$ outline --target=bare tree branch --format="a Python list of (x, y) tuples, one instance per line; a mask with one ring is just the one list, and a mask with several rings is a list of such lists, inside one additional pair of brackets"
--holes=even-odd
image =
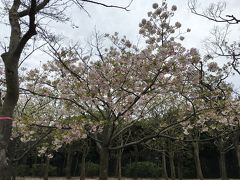
[[(122, 9), (127, 11), (131, 11), (127, 8), (129, 8), (133, 1), (134, 0), (131, 0), (129, 4), (128, 5), (124, 7), (122, 6), (110, 5), (103, 3), (95, 1), (89, 0), (81, 0), (79, 1), (90, 3), (95, 4), (109, 8), (115, 8)], [(79, 0), (75, 0), (77, 1)]]
[(197, 15), (208, 19), (212, 21), (223, 23), (234, 24), (238, 24), (240, 21), (240, 19), (237, 18), (233, 15), (228, 15), (222, 16), (222, 14), (224, 11), (226, 7), (226, 4), (224, 2), (220, 2), (213, 4), (215, 3), (210, 4), (205, 13), (203, 12), (198, 12), (197, 9), (197, 0), (189, 0), (188, 3), (188, 5), (192, 13)]
[[(35, 12), (37, 13), (41, 10), (45, 8), (45, 6), (51, 1), (49, 0), (45, 0), (43, 1), (39, 4), (36, 6)], [(29, 13), (29, 9), (26, 9), (18, 13), (18, 16), (21, 17), (27, 16)]]

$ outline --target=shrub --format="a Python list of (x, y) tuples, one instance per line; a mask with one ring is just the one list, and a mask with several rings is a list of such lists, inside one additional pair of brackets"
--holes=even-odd
[(30, 175), (29, 172), (30, 167), (27, 165), (18, 165), (16, 168), (16, 175), (19, 176), (26, 176)]
[(99, 174), (99, 165), (92, 162), (87, 162), (86, 165), (86, 170), (85, 168), (86, 174), (86, 176), (89, 177), (98, 176)]
[(49, 176), (57, 176), (57, 167), (50, 165), (49, 164), (48, 172)]
[(31, 169), (30, 170), (32, 176), (42, 176), (43, 174), (43, 165), (41, 164), (33, 164)]
[(146, 161), (144, 162), (138, 162), (127, 165), (124, 169), (124, 175), (128, 177), (134, 177), (132, 178), (142, 177), (155, 178), (160, 176), (160, 171), (161, 173), (160, 167), (159, 167), (154, 163)]
[[(33, 164), (31, 169), (30, 170), (32, 176), (42, 176), (44, 173), (44, 166), (46, 165), (40, 164)], [(49, 164), (48, 171), (49, 176), (56, 176), (57, 174), (57, 167), (50, 165)]]

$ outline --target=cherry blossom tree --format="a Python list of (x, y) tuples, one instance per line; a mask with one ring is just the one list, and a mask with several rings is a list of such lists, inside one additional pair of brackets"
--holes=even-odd
[(194, 117), (189, 121), (181, 123), (185, 132), (182, 132), (186, 135), (188, 140), (192, 141), (194, 152), (194, 158), (196, 167), (197, 177), (203, 180), (203, 176), (199, 154), (199, 144), (202, 140), (200, 139), (203, 132), (208, 131), (208, 125), (211, 124), (210, 121), (208, 113), (211, 113), (212, 115), (217, 117), (221, 108), (222, 103), (219, 102), (231, 97), (232, 90), (230, 85), (224, 81), (229, 75), (229, 71), (224, 66), (221, 68), (213, 61), (208, 57), (204, 57), (203, 59), (193, 66), (197, 70), (195, 71), (194, 79), (189, 78), (189, 76), (184, 76), (187, 80), (178, 88), (183, 89), (178, 91), (186, 100), (191, 106), (194, 113)]
[[(13, 164), (19, 161), (29, 154), (29, 152), (33, 150), (37, 151), (38, 156), (45, 160), (45, 168), (43, 176), (46, 180), (48, 176), (48, 167), (54, 153), (58, 151), (60, 148), (68, 146), (71, 151), (71, 144), (77, 140), (84, 139), (87, 137), (83, 128), (84, 126), (81, 121), (81, 117), (74, 117), (74, 112), (64, 110), (63, 103), (58, 100), (44, 97), (34, 96), (30, 94), (24, 94), (20, 96), (20, 100), (16, 109), (15, 116), (16, 120), (14, 121), (13, 128), (12, 141), (20, 141), (20, 145), (24, 144), (24, 148), (20, 149), (16, 149), (17, 153), (14, 155), (12, 155), (10, 160)], [(78, 147), (79, 149), (85, 147)], [(71, 124), (68, 122), (71, 121)]]
[(1, 104), (1, 110), (0, 133), (1, 134), (0, 141), (0, 177), (3, 179), (8, 179), (11, 173), (7, 170), (9, 165), (7, 155), (7, 150), (11, 134), (12, 126), (13, 115), (14, 109), (17, 103), (19, 95), (19, 77), (18, 70), (21, 56), (27, 44), (37, 32), (40, 24), (40, 20), (44, 17), (63, 22), (69, 20), (64, 13), (66, 8), (71, 6), (69, 4), (74, 4), (81, 8), (84, 8), (84, 3), (92, 3), (103, 6), (108, 7), (112, 7), (119, 8), (127, 10), (127, 7), (123, 7), (105, 4), (100, 2), (86, 0), (76, 1), (56, 1), (46, 0), (38, 1), (34, 0), (24, 1), (19, 0), (15, 0), (12, 2), (4, 2), (0, 4), (3, 8), (2, 16), (6, 15), (8, 18), (7, 24), (9, 24), (10, 28), (10, 33), (9, 40), (8, 44), (5, 49), (5, 52), (1, 54), (5, 69), (3, 73), (5, 74), (6, 82), (5, 80), (6, 89), (3, 102)]
[[(99, 149), (100, 157), (100, 179), (107, 179), (108, 171), (108, 157), (110, 149), (119, 149), (124, 147), (112, 147), (112, 142), (119, 136), (136, 122), (146, 115), (147, 107), (154, 99), (170, 92), (169, 90), (179, 81), (179, 77), (185, 76), (186, 71), (194, 70), (192, 64), (199, 62), (199, 56), (196, 50), (187, 50), (178, 42), (184, 39), (181, 33), (177, 33), (181, 26), (181, 23), (177, 22), (172, 25), (170, 21), (178, 7), (174, 6), (169, 11), (165, 0), (161, 5), (153, 4), (153, 11), (148, 13), (149, 18), (141, 20), (139, 33), (146, 39), (146, 48), (140, 50), (125, 37), (119, 38), (118, 33), (111, 35), (106, 34), (105, 38), (109, 39), (112, 44), (109, 48), (103, 49), (98, 37), (95, 46), (98, 57), (91, 56), (96, 52), (92, 51), (86, 55), (82, 48), (80, 50), (75, 47), (65, 48), (61, 47), (56, 41), (50, 41), (46, 36), (51, 52), (50, 54), (55, 60), (44, 65), (42, 70), (32, 70), (29, 74), (32, 79), (39, 79), (37, 88), (33, 87), (31, 79), (27, 83), (27, 91), (37, 95), (43, 95), (50, 98), (63, 100), (66, 106), (69, 110), (73, 109), (85, 119), (91, 119), (94, 125), (91, 124), (87, 129), (93, 132), (90, 136), (96, 143)], [(152, 137), (150, 137), (134, 142), (129, 142), (123, 146), (128, 146), (139, 143)]]

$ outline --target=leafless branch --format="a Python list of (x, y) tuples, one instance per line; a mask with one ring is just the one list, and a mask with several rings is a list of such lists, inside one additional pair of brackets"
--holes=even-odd
[(197, 15), (208, 19), (212, 21), (223, 23), (234, 24), (238, 24), (240, 21), (240, 19), (237, 18), (233, 15), (228, 15), (222, 16), (222, 14), (224, 11), (226, 7), (226, 3), (222, 2), (215, 3), (210, 4), (208, 8), (207, 8), (205, 12), (198, 12), (197, 9), (197, 0), (189, 0), (188, 3), (188, 5), (192, 13)]
[(115, 8), (122, 9), (128, 11), (130, 10), (128, 9), (132, 3), (134, 1), (132, 0), (131, 0), (129, 4), (126, 6), (125, 7), (121, 6), (114, 5), (110, 5), (103, 3), (95, 1), (89, 0), (81, 0), (79, 1), (90, 3), (95, 4), (109, 8)]

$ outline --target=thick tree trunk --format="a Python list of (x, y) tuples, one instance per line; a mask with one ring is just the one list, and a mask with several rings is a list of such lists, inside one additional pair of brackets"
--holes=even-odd
[[(4, 63), (5, 68), (6, 88), (7, 88), (3, 103), (4, 104), (0, 103), (0, 110), (1, 108), (0, 114), (2, 117), (0, 121), (0, 180), (11, 180), (11, 174), (9, 170), (9, 160), (7, 152), (8, 146), (10, 140), (12, 128), (12, 120), (8, 118), (13, 116), (14, 109), (17, 103), (19, 96), (19, 85), (18, 66), (19, 60), (22, 52), (26, 44), (36, 33), (35, 17), (36, 13), (36, 0), (31, 0), (31, 6), (27, 14), (29, 14), (30, 17), (28, 30), (23, 36), (21, 32), (20, 19), (18, 11), (20, 7), (21, 1), (13, 1), (11, 8), (7, 11), (9, 11), (9, 22), (11, 29), (10, 39), (8, 47), (8, 52), (1, 54), (2, 59)], [(1, 101), (2, 96), (0, 100)]]
[[(2, 110), (0, 115), (2, 116), (1, 120), (0, 121), (0, 180), (10, 180), (11, 178), (11, 169), (9, 159), (12, 159), (8, 157), (8, 147), (11, 135), (12, 129), (12, 122), (11, 118), (13, 114), (14, 109), (18, 99), (18, 81), (17, 79), (18, 75), (17, 70), (13, 67), (10, 68), (13, 70), (8, 70), (8, 67), (6, 70), (6, 81), (10, 84), (6, 87), (8, 88), (3, 105), (1, 106)], [(12, 148), (11, 151), (15, 151)], [(5, 118), (7, 119), (5, 121), (4, 117)], [(15, 85), (12, 84), (14, 83)]]
[(107, 180), (108, 178), (108, 172), (109, 156), (109, 151), (107, 147), (103, 147), (103, 145), (100, 150), (100, 163), (99, 176), (99, 180)]
[(223, 180), (227, 180), (228, 179), (227, 176), (226, 164), (225, 157), (225, 152), (220, 152), (219, 165), (220, 165), (221, 179)]
[(16, 164), (15, 163), (11, 165), (12, 169), (11, 173), (12, 179), (10, 180), (16, 180), (17, 179), (16, 168)]
[(174, 156), (174, 152), (171, 150), (170, 149), (169, 156), (170, 167), (171, 173), (171, 179), (174, 180), (175, 180), (176, 177), (175, 170)]
[(48, 178), (49, 166), (50, 160), (48, 156), (46, 156), (45, 159), (44, 172), (44, 180), (48, 180)]
[[(18, 68), (18, 64), (20, 57), (21, 51), (23, 49), (19, 49), (20, 51), (16, 52), (16, 48), (19, 44), (20, 36), (21, 34), (18, 14), (17, 12), (20, 5), (20, 1), (14, 1), (12, 6), (9, 12), (9, 18), (11, 29), (11, 34), (9, 46), (9, 51), (1, 55), (5, 66), (5, 70), (6, 84), (7, 89), (3, 104), (1, 101), (0, 105), (1, 110), (0, 113), (1, 116), (6, 117), (5, 120), (3, 119), (0, 120), (0, 180), (11, 180), (11, 174), (9, 168), (9, 160), (7, 152), (8, 146), (10, 140), (12, 128), (12, 120), (8, 119), (8, 118), (13, 116), (13, 112), (18, 100), (19, 94), (19, 83)], [(0, 97), (0, 102), (1, 100), (2, 97)]]
[(166, 154), (164, 150), (162, 153), (162, 161), (163, 175), (165, 180), (168, 180), (168, 176), (166, 162)]
[(10, 180), (11, 178), (10, 165), (9, 158), (7, 156), (7, 150), (10, 137), (11, 133), (11, 126), (12, 122), (8, 120), (0, 120), (0, 180)]
[(201, 180), (203, 180), (203, 175), (201, 165), (199, 154), (199, 147), (198, 142), (193, 142), (194, 159), (196, 170), (197, 174), (197, 178)]
[(71, 146), (68, 151), (66, 165), (66, 179), (71, 179), (71, 175), (72, 163), (72, 155)]
[(16, 178), (17, 174), (16, 169), (18, 162), (19, 161), (14, 161), (16, 160), (12, 159), (16, 157), (16, 153), (15, 149), (16, 151), (16, 145), (17, 141), (16, 139), (12, 139), (14, 140), (10, 141), (8, 149), (8, 152), (10, 159), (11, 157), (10, 162), (10, 167), (12, 178), (12, 180), (16, 180)]

